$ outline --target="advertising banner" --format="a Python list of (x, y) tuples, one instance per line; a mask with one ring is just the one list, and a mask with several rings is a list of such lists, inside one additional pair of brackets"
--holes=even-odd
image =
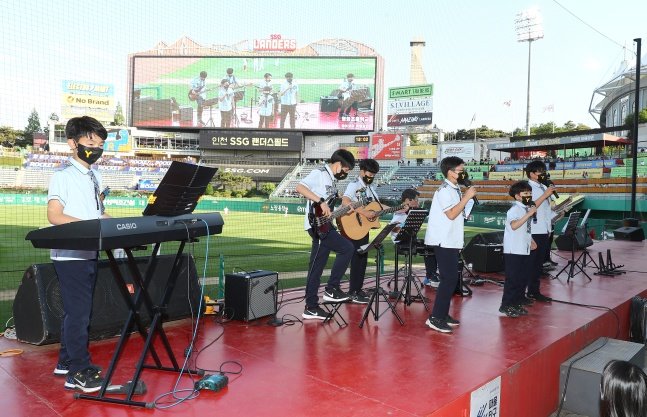
[(433, 97), (422, 97), (420, 98), (394, 100), (388, 100), (387, 113), (388, 115), (397, 114), (408, 114), (429, 113), (433, 112)]
[(511, 172), (489, 172), (488, 177), (491, 180), (520, 180), (527, 179), (524, 171), (513, 171)]
[(389, 115), (387, 119), (387, 127), (398, 127), (411, 126), (428, 125), (432, 124), (432, 119), (433, 113), (429, 112), (427, 113), (417, 113), (395, 114)]
[(432, 159), (437, 158), (437, 145), (419, 145), (417, 146), (408, 146), (406, 149), (406, 159)]
[(114, 120), (115, 105), (114, 92), (114, 86), (111, 84), (69, 80), (63, 80), (62, 84), (61, 107), (61, 112), (62, 118), (67, 119), (85, 115), (93, 117), (102, 122), (110, 122)]
[(369, 147), (367, 146), (349, 146), (345, 147), (342, 147), (342, 149), (345, 149), (352, 153), (356, 160), (368, 159), (369, 151)]
[(440, 159), (450, 156), (456, 156), (462, 158), (466, 163), (474, 159), (474, 144), (472, 143), (461, 144), (457, 143), (450, 143), (446, 142), (441, 145), (440, 150)]
[(255, 179), (283, 179), (285, 175), (292, 167), (269, 165), (251, 165), (223, 164), (214, 164), (215, 167), (219, 168), (220, 172), (228, 172), (233, 174), (251, 177)]
[(222, 130), (201, 130), (199, 136), (199, 146), (204, 149), (243, 150), (257, 150), (298, 151), (302, 150), (303, 136), (302, 132), (291, 132), (251, 131), (247, 132)]
[(402, 159), (402, 135), (398, 134), (374, 134), (371, 139), (371, 144), (369, 153), (373, 159), (380, 160), (398, 160)]
[(433, 83), (428, 85), (409, 86), (389, 88), (389, 99), (399, 99), (415, 97), (433, 96)]

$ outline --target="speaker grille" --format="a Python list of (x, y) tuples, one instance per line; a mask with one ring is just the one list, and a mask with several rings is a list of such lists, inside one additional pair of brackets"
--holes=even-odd
[(278, 273), (270, 271), (258, 270), (245, 273), (233, 274), (227, 274), (225, 277), (225, 313), (229, 315), (235, 320), (250, 321), (261, 317), (268, 316), (275, 313), (275, 296), (274, 292), (278, 281)]

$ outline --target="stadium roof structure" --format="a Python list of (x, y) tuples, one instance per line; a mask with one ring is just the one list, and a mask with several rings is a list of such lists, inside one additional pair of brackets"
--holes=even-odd
[[(610, 80), (594, 90), (591, 100), (589, 112), (600, 125), (600, 117), (605, 108), (621, 95), (634, 89), (635, 79), (636, 65), (635, 61), (631, 62), (623, 60), (612, 76)], [(647, 54), (641, 58), (641, 62), (645, 63), (640, 69), (641, 86), (643, 78), (647, 77)]]
[(597, 146), (622, 145), (629, 144), (631, 141), (621, 137), (599, 131), (599, 128), (575, 133), (569, 131), (567, 135), (563, 134), (557, 137), (546, 137), (545, 135), (527, 136), (526, 139), (507, 143), (496, 143), (487, 145), (489, 150), (493, 150), (507, 152), (546, 150), (551, 150), (581, 148), (588, 148)]

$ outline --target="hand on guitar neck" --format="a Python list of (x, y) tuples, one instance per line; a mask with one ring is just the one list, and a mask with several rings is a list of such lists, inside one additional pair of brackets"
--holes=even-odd
[(188, 93), (188, 98), (192, 101), (194, 101), (204, 93), (205, 93), (214, 89), (210, 88), (207, 88), (201, 87), (203, 88), (195, 89), (190, 89)]

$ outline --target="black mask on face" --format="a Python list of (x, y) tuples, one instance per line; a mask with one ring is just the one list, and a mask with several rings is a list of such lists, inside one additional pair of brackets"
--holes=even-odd
[(343, 180), (347, 178), (348, 177), (348, 173), (343, 171), (339, 171), (341, 172), (334, 174), (334, 177), (338, 180)]
[(363, 179), (364, 183), (368, 185), (372, 184), (374, 180), (374, 177), (364, 176)]
[(467, 187), (470, 187), (472, 183), (471, 182), (469, 179), (469, 176), (467, 172), (465, 171), (463, 171), (458, 174), (457, 181), (459, 184), (464, 185)]
[(91, 165), (95, 163), (102, 155), (103, 151), (103, 147), (91, 147), (85, 146), (77, 142), (77, 156), (83, 161)]
[(526, 205), (527, 206), (531, 206), (535, 205), (534, 201), (532, 201), (532, 197), (530, 196), (522, 196), (521, 199), (522, 204)]
[(542, 183), (544, 183), (548, 178), (548, 177), (547, 173), (543, 172), (538, 174), (538, 181)]

